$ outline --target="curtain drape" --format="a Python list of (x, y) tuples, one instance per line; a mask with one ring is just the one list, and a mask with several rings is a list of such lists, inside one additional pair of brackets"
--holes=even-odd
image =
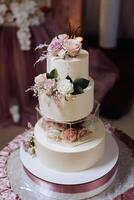
[[(82, 23), (83, 33), (85, 34), (96, 35), (94, 36), (99, 35), (99, 27), (100, 9), (100, 0), (84, 0), (83, 2), (82, 0), (83, 8), (82, 12), (83, 14), (83, 18)], [(121, 0), (120, 9), (119, 29), (118, 33), (118, 37), (121, 38), (127, 38), (134, 39), (134, 19), (133, 15), (134, 5), (134, 1), (132, 0)]]
[(35, 106), (35, 102), (31, 92), (27, 93), (24, 91), (34, 84), (34, 77), (38, 74), (45, 71), (45, 62), (41, 63), (34, 67), (35, 62), (42, 53), (38, 51), (35, 51), (35, 47), (40, 44), (46, 42), (48, 42), (56, 35), (63, 31), (59, 28), (58, 23), (54, 18), (48, 17), (44, 24), (42, 24), (39, 26), (35, 26), (31, 27), (32, 41), (32, 46), (30, 51), (21, 51), (16, 34), (17, 28), (15, 27), (7, 26), (0, 27), (0, 122), (2, 122), (10, 116), (9, 109), (15, 98), (15, 103), (18, 103), (21, 114), (21, 120), (24, 125), (29, 121), (31, 116), (31, 112), (33, 112), (35, 117), (35, 109), (30, 109)]

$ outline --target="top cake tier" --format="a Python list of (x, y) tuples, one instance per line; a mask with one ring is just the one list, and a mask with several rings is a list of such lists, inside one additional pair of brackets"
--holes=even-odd
[(58, 74), (59, 78), (63, 79), (67, 77), (68, 76), (70, 76), (72, 79), (73, 80), (80, 78), (83, 78), (88, 79), (89, 77), (88, 71), (89, 61), (89, 55), (87, 51), (82, 49), (81, 49), (79, 53), (76, 57), (67, 57), (64, 59), (63, 59), (56, 57), (52, 56), (48, 57), (47, 62), (47, 72), (50, 73), (53, 69), (57, 69)]

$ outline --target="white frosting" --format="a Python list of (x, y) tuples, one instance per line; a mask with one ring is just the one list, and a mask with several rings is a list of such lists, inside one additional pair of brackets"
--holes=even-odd
[(62, 171), (78, 171), (86, 169), (92, 166), (103, 156), (105, 140), (105, 129), (103, 124), (99, 119), (96, 125), (95, 133), (91, 133), (91, 141), (88, 142), (77, 146), (66, 146), (66, 145), (54, 142), (47, 139), (46, 134), (41, 125), (42, 123), (42, 119), (40, 119), (35, 126), (34, 132), (35, 136), (36, 151), (38, 159), (47, 167), (55, 170)]
[(39, 105), (41, 113), (41, 115), (56, 121), (62, 121), (60, 122), (67, 121), (76, 121), (81, 119), (89, 115), (93, 108), (94, 100), (94, 83), (93, 79), (90, 78), (90, 82), (88, 87), (85, 89), (84, 93), (78, 95), (74, 95), (74, 98), (72, 98), (67, 101), (56, 103), (53, 99), (49, 97), (44, 93), (40, 94), (39, 97)]
[(47, 71), (48, 73), (54, 69), (58, 69), (57, 70), (60, 78), (65, 78), (69, 75), (72, 79), (73, 80), (74, 80), (78, 78), (83, 78), (88, 79), (89, 73), (88, 75), (89, 59), (88, 53), (87, 51), (82, 49), (77, 57), (71, 58), (70, 57), (63, 59), (55, 57), (49, 57), (47, 60)]

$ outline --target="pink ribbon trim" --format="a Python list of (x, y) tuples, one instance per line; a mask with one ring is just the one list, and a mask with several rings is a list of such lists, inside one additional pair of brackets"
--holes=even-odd
[(38, 177), (34, 175), (28, 170), (23, 166), (24, 168), (24, 170), (30, 179), (35, 183), (39, 185), (46, 190), (50, 190), (54, 192), (65, 193), (73, 193), (71, 194), (78, 193), (88, 192), (90, 191), (98, 188), (104, 185), (105, 184), (112, 178), (116, 171), (118, 166), (118, 161), (113, 168), (107, 174), (100, 178), (94, 181), (86, 183), (75, 185), (62, 185), (49, 182), (39, 178)]

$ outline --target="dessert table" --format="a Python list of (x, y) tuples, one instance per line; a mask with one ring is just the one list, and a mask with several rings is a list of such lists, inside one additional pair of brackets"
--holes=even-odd
[[(36, 199), (40, 200), (44, 199), (48, 200), (53, 199), (46, 192), (45, 196), (39, 189), (36, 184), (31, 182), (26, 175), (23, 169), (19, 156), (19, 148), (24, 139), (26, 138), (31, 130), (27, 130), (27, 131), (20, 135), (19, 135), (4, 147), (0, 152), (0, 200), (28, 200)], [(105, 123), (107, 134), (112, 134), (115, 138), (118, 144), (120, 152), (119, 161), (119, 168), (115, 179), (111, 186), (106, 190), (100, 194), (90, 199), (94, 200), (128, 200), (126, 199), (133, 200), (134, 198), (134, 146), (134, 142), (131, 138), (121, 131), (113, 127), (109, 123)], [(71, 199), (73, 200), (73, 194)]]

